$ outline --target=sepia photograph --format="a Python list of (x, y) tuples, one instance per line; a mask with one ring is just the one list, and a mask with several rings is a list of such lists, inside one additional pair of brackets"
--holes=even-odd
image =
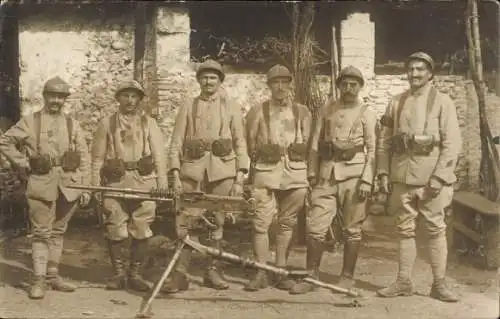
[(232, 1), (0, 0), (0, 318), (95, 319), (287, 318), (386, 319), (416, 318), (499, 319), (500, 315), (500, 4), (493, 0)]

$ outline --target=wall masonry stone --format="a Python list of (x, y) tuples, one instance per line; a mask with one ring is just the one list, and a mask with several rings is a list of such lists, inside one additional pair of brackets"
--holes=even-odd
[(119, 81), (132, 78), (134, 61), (134, 26), (132, 13), (128, 15), (122, 13), (114, 17), (109, 15), (105, 18), (96, 18), (91, 9), (84, 11), (72, 11), (55, 19), (43, 14), (26, 16), (20, 19), (20, 63), (21, 69), (20, 80), (21, 102), (21, 114), (28, 114), (42, 107), (42, 89), (46, 80), (56, 75), (60, 76), (70, 84), (72, 93), (68, 100), (64, 111), (73, 114), (80, 121), (90, 143), (91, 133), (95, 131), (98, 120), (116, 110), (116, 102), (114, 98), (114, 91)]
[(358, 12), (349, 14), (345, 20), (341, 21), (340, 34), (341, 34), (340, 43), (341, 52), (340, 53), (340, 62), (342, 67), (353, 65), (359, 68), (367, 79), (373, 78), (375, 66), (375, 24), (370, 21), (370, 13), (360, 13)]

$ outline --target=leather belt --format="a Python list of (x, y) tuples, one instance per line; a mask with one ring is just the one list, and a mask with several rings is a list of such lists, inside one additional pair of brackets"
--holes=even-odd
[(125, 171), (126, 170), (137, 170), (138, 168), (138, 162), (136, 161), (132, 161), (134, 162), (124, 162)]
[(50, 163), (52, 167), (57, 167), (62, 165), (62, 161), (61, 158), (50, 157)]

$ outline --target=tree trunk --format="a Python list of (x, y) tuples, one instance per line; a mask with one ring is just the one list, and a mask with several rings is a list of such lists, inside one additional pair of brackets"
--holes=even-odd
[(313, 49), (314, 39), (311, 31), (315, 15), (316, 5), (314, 2), (298, 2), (292, 4), (292, 52), (293, 70), (295, 81), (295, 100), (309, 107), (309, 108), (314, 115), (322, 103), (322, 99), (319, 89), (319, 85), (316, 78), (315, 58)]
[[(316, 78), (315, 58), (313, 48), (314, 40), (311, 31), (315, 15), (316, 6), (316, 2), (294, 2), (292, 6), (291, 18), (292, 22), (292, 64), (295, 83), (295, 100), (298, 102), (307, 106), (313, 115), (313, 126), (323, 102), (321, 96), (318, 82)], [(305, 209), (298, 213), (298, 221), (297, 238), (300, 245), (305, 245)]]
[(478, 18), (477, 0), (468, 0), (468, 7), (466, 13), (466, 33), (468, 44), (469, 65), (478, 100), (481, 148), (480, 179), (479, 183), (484, 196), (493, 201), (500, 201), (499, 193), (500, 187), (500, 165), (499, 156), (496, 147), (493, 142), (493, 139), (487, 118), (486, 109), (486, 100), (485, 95), (486, 89), (483, 77)]

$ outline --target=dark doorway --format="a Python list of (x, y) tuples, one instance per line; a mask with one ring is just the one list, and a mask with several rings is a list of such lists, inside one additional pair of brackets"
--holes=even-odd
[(5, 126), (9, 126), (19, 120), (20, 114), (19, 87), (19, 39), (18, 16), (18, 10), (16, 6), (6, 6), (0, 9), (0, 130), (5, 130)]

